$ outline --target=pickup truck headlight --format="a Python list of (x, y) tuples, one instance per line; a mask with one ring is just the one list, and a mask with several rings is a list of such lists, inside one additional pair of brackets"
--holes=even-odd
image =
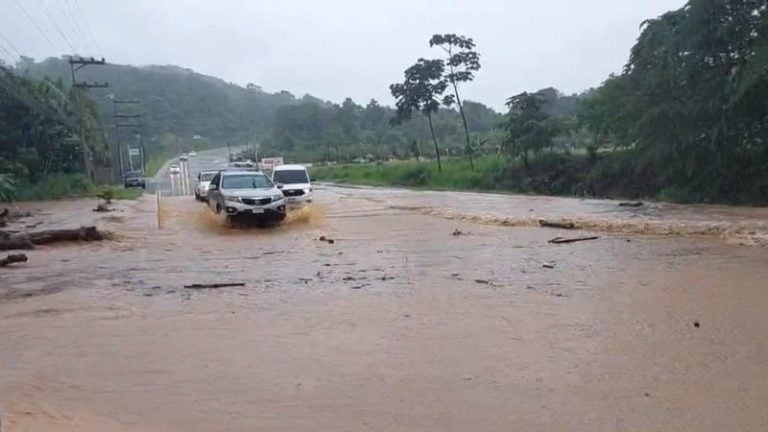
[(240, 198), (235, 196), (223, 196), (224, 200), (228, 202), (240, 202)]
[(308, 194), (312, 192), (314, 190), (311, 188), (302, 189), (304, 190), (302, 191), (306, 194)]
[(274, 202), (276, 202), (284, 199), (284, 197), (281, 193), (280, 195), (273, 195), (272, 200)]

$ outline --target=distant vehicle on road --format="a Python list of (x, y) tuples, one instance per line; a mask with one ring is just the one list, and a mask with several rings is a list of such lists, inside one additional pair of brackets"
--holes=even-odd
[(313, 198), (313, 190), (310, 177), (305, 167), (301, 165), (280, 165), (274, 167), (272, 173), (272, 178), (273, 182), (282, 187), (283, 194), (286, 198), (286, 202), (290, 205), (295, 204), (300, 205), (312, 202)]
[(278, 222), (284, 220), (286, 216), (286, 206), (283, 194), (269, 178), (261, 172), (247, 171), (220, 171), (211, 180), (207, 194), (208, 206), (217, 214), (224, 214), (230, 222), (237, 217), (250, 217), (259, 222)]
[(203, 201), (207, 196), (208, 191), (210, 183), (213, 178), (217, 173), (217, 171), (204, 171), (199, 173), (196, 178), (196, 184), (194, 190), (195, 199), (199, 201)]
[(235, 168), (254, 168), (256, 165), (253, 161), (249, 160), (239, 160), (241, 161), (236, 161), (232, 162), (231, 166)]
[(146, 182), (141, 172), (130, 172), (125, 174), (124, 179), (124, 188), (139, 188), (146, 189)]
[(169, 168), (169, 173), (172, 174), (180, 174), (181, 172), (180, 166), (176, 164), (172, 164)]
[(194, 157), (197, 156), (197, 153), (194, 151), (190, 151), (192, 152), (189, 152), (188, 156), (190, 157)]
[(184, 162), (188, 160), (188, 156), (185, 152), (185, 154), (182, 154), (179, 159), (180, 161)]

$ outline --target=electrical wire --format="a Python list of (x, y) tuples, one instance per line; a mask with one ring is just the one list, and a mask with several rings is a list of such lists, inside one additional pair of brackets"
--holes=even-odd
[(76, 26), (72, 17), (61, 2), (57, 0), (53, 0), (53, 5), (47, 4), (55, 17), (61, 17), (62, 27), (67, 30), (71, 40), (76, 48), (78, 53), (83, 54), (88, 49), (85, 41), (77, 31)]
[(87, 17), (84, 12), (78, 0), (71, 0), (77, 8), (79, 15), (83, 17), (83, 24), (85, 28), (86, 32), (90, 38), (92, 43), (96, 50), (97, 54), (102, 57), (104, 56), (104, 52), (101, 50), (97, 40), (94, 36), (88, 23)]
[[(12, 64), (12, 63), (15, 58), (13, 54), (4, 46), (0, 43), (0, 50), (1, 50), (6, 53), (6, 54), (8, 57), (7, 58), (11, 61), (6, 64)], [(3, 60), (1, 57), (0, 60)]]
[(42, 30), (42, 29), (34, 19), (29, 13), (25, 7), (17, 0), (13, 0), (16, 4), (23, 12), (29, 20), (44, 37), (54, 50), (57, 49), (51, 38), (49, 37), (47, 33)]
[(94, 51), (98, 51), (94, 45), (89, 41), (84, 32), (78, 18), (74, 7), (69, 0), (63, 0), (64, 5), (61, 9), (66, 9), (75, 25), (76, 31), (80, 37), (84, 42), (85, 45), (90, 45), (93, 50), (92, 54), (98, 54)]
[(40, 6), (44, 13), (49, 19), (53, 23), (54, 27), (70, 49), (73, 55), (76, 51), (69, 39), (58, 24), (58, 23), (53, 17), (45, 4), (41, 0), (37, 0), (37, 2)]
[(21, 54), (20, 52), (12, 42), (7, 38), (6, 38), (4, 34), (0, 30), (0, 39), (2, 39), (16, 54), (19, 59), (21, 58)]

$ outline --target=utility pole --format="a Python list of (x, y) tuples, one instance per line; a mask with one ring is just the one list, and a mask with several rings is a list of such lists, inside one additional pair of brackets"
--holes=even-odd
[(77, 82), (76, 72), (89, 65), (105, 65), (106, 63), (103, 58), (99, 60), (92, 58), (70, 57), (69, 61), (71, 72), (72, 85), (75, 90), (78, 111), (80, 119), (79, 126), (79, 136), (81, 144), (81, 150), (83, 154), (84, 169), (88, 179), (92, 180), (94, 179), (92, 158), (90, 149), (85, 136), (85, 118), (82, 105), (81, 93), (82, 89), (97, 88), (105, 88), (109, 86), (106, 82), (99, 83), (97, 82)]
[[(139, 120), (143, 116), (140, 114), (126, 114), (120, 113), (119, 106), (124, 105), (136, 105), (142, 103), (137, 100), (125, 100), (115, 99), (113, 95), (112, 99), (113, 105), (113, 118), (115, 123), (116, 135), (116, 139), (119, 158), (121, 178), (124, 178), (124, 169), (123, 154), (121, 138), (121, 128), (129, 128), (140, 129), (142, 125)], [(134, 172), (133, 161), (133, 153), (130, 145), (127, 145), (128, 149), (128, 159), (130, 171)], [(142, 150), (142, 157), (144, 157)], [(142, 161), (142, 167), (144, 165)]]

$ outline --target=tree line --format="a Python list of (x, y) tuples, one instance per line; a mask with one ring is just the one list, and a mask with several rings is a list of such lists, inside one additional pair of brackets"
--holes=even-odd
[(19, 183), (34, 183), (52, 174), (71, 174), (84, 172), (83, 149), (81, 145), (81, 134), (91, 144), (91, 159), (103, 165), (109, 162), (108, 144), (102, 130), (95, 104), (86, 97), (78, 99), (73, 89), (65, 86), (61, 80), (35, 79), (19, 76), (7, 68), (0, 66), (0, 140), (0, 200), (9, 201)]
[(683, 8), (646, 21), (624, 69), (597, 87), (576, 95), (564, 95), (553, 88), (511, 95), (502, 114), (480, 103), (462, 99), (462, 87), (475, 79), (482, 66), (474, 39), (456, 34), (436, 34), (427, 42), (438, 54), (432, 59), (420, 59), (405, 69), (402, 81), (389, 86), (396, 103), (394, 109), (372, 100), (362, 105), (348, 99), (336, 104), (307, 95), (298, 98), (286, 90), (270, 94), (253, 83), (243, 87), (174, 66), (136, 67), (113, 65), (83, 71), (83, 79), (111, 82), (108, 90), (91, 90), (84, 100), (89, 124), (82, 132), (73, 126), (76, 111), (67, 80), (68, 66), (64, 58), (37, 62), (25, 57), (16, 66), (3, 68), (0, 78), (0, 173), (0, 190), (12, 178), (32, 181), (53, 171), (78, 172), (78, 134), (85, 133), (94, 147), (94, 157), (108, 164), (108, 143), (114, 142), (109, 95), (142, 100), (142, 133), (149, 154), (173, 154), (198, 139), (213, 146), (259, 142), (262, 156), (282, 156), (300, 162), (351, 162), (356, 160), (415, 159), (465, 158), (471, 171), (477, 158), (497, 158), (500, 168), (493, 175), (498, 188), (546, 193), (606, 196), (660, 197), (678, 200), (768, 203), (768, 32), (764, 0), (690, 0)]
[[(768, 203), (768, 5), (764, 0), (691, 0), (683, 7), (642, 23), (642, 31), (621, 74), (610, 76), (601, 86), (572, 97), (561, 97), (552, 89), (517, 94), (506, 99), (507, 113), (497, 126), (502, 132), (497, 149), (508, 165), (496, 174), (498, 187), (535, 192), (606, 196), (659, 197), (678, 201)], [(421, 59), (404, 71), (405, 80), (389, 87), (397, 100), (396, 122), (410, 119), (413, 112), (421, 112), (432, 127), (432, 116), (441, 108), (457, 103), (462, 114), (457, 84), (471, 81), (481, 65), (472, 38), (449, 34), (432, 36), (430, 46), (441, 46), (448, 56), (444, 59)], [(474, 149), (467, 129), (465, 152), (472, 170)], [(439, 153), (437, 136), (432, 136), (435, 148)], [(454, 94), (443, 96), (449, 86)]]

